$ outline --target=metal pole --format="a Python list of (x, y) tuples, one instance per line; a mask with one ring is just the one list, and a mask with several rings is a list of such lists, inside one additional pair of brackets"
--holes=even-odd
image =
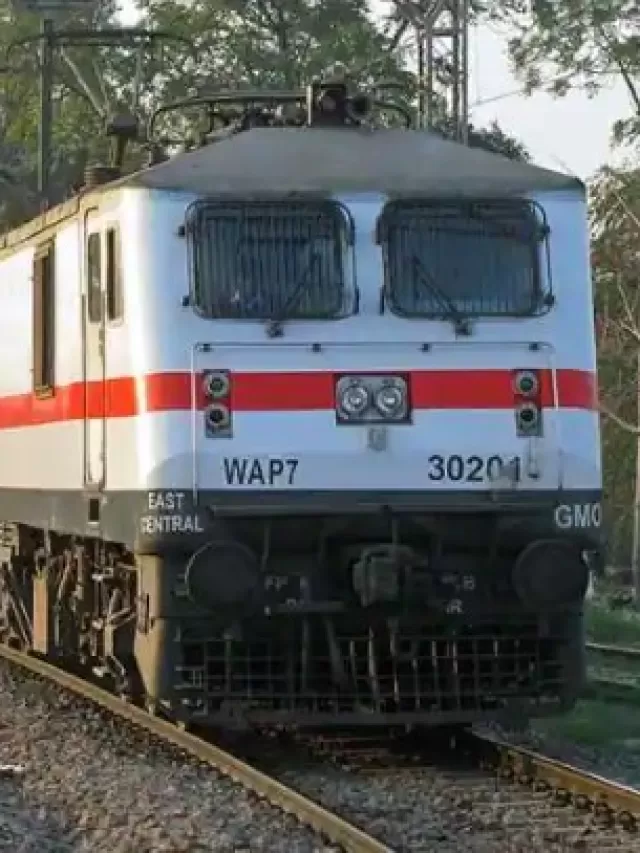
[(433, 42), (430, 31), (426, 30), (422, 34), (423, 44), (423, 49), (426, 54), (426, 82), (427, 90), (425, 95), (426, 111), (426, 119), (423, 125), (430, 130), (433, 128), (435, 100), (434, 93), (434, 63)]
[(45, 18), (41, 20), (40, 79), (40, 114), (38, 156), (38, 188), (41, 210), (45, 210), (50, 205), (50, 184), (52, 120), (53, 52), (54, 31), (53, 20)]
[(453, 79), (453, 84), (451, 94), (451, 116), (453, 120), (455, 128), (455, 135), (456, 141), (460, 141), (461, 133), (460, 94), (460, 89), (463, 73), (461, 66), (461, 42), (460, 37), (461, 31), (460, 0), (453, 0), (451, 11), (451, 25), (452, 29), (451, 46), (451, 64)]
[(419, 88), (418, 99), (418, 126), (421, 130), (425, 128), (427, 115), (425, 86), (426, 82), (425, 69), (425, 42), (423, 30), (416, 26), (415, 32), (417, 47), (418, 73), (418, 84)]
[(469, 98), (469, 4), (468, 0), (462, 0), (461, 19), (461, 27), (462, 55), (461, 59), (460, 104), (461, 113), (460, 117), (461, 125), (460, 141), (464, 144), (468, 144), (469, 106), (468, 102)]
[[(419, 95), (417, 104), (418, 122), (421, 127), (432, 128), (437, 117), (435, 109), (439, 102), (436, 87), (441, 83), (444, 108), (444, 118), (452, 123), (455, 138), (464, 144), (468, 144), (468, 85), (469, 45), (468, 40), (470, 0), (432, 0), (422, 3), (409, 3), (393, 0), (401, 16), (407, 24), (415, 28), (417, 43), (417, 76), (420, 87), (425, 92)], [(449, 79), (438, 80), (437, 67), (440, 58)], [(442, 47), (442, 57), (438, 57), (435, 48), (436, 40)]]

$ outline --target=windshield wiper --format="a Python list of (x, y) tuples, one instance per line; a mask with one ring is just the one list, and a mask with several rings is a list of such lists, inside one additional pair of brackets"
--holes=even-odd
[(300, 278), (285, 302), (273, 316), (269, 318), (266, 329), (266, 332), (269, 337), (280, 337), (283, 333), (282, 324), (288, 317), (290, 311), (296, 305), (306, 288), (308, 279), (314, 268), (319, 256), (317, 251), (313, 249), (309, 261)]
[(428, 292), (438, 300), (442, 307), (446, 309), (444, 316), (453, 322), (455, 334), (468, 337), (471, 333), (470, 319), (459, 311), (452, 299), (445, 293), (437, 283), (429, 271), (424, 265), (417, 254), (413, 253), (411, 257), (411, 262), (414, 269), (414, 274)]

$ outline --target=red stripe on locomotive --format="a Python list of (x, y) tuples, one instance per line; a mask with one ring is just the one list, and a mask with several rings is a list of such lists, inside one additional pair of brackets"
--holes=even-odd
[[(81, 382), (56, 387), (51, 397), (39, 398), (32, 394), (14, 395), (0, 398), (0, 429), (13, 428), (82, 419), (87, 415), (94, 418), (103, 416), (117, 418), (132, 417), (147, 412), (183, 411), (191, 408), (191, 375), (187, 372), (166, 372), (137, 377), (120, 377), (107, 379), (103, 387), (101, 382), (88, 383), (85, 396), (85, 385)], [(334, 374), (330, 372), (239, 372), (232, 375), (232, 407), (235, 412), (294, 411), (328, 410), (334, 408)], [(511, 370), (435, 370), (409, 372), (413, 409), (512, 409), (514, 402)], [(558, 403), (561, 408), (597, 409), (597, 384), (595, 374), (578, 370), (564, 369), (556, 371)], [(552, 371), (540, 370), (542, 406), (553, 407)], [(197, 389), (199, 409), (203, 406), (199, 382)]]

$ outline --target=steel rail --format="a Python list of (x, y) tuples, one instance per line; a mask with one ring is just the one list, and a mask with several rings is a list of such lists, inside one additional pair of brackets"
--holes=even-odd
[(592, 772), (577, 768), (564, 762), (540, 754), (526, 748), (513, 745), (491, 734), (473, 734), (474, 740), (489, 753), (500, 769), (511, 771), (517, 776), (530, 780), (544, 782), (560, 793), (571, 796), (578, 807), (592, 807), (594, 812), (614, 818), (628, 828), (637, 826), (640, 815), (640, 791)]
[[(475, 766), (497, 781), (501, 779), (551, 796), (558, 806), (572, 806), (579, 812), (590, 815), (606, 831), (616, 825), (628, 832), (636, 832), (640, 825), (640, 791), (597, 774), (511, 743), (494, 733), (471, 730), (460, 735), (459, 746)], [(321, 737), (317, 740), (318, 753), (325, 751), (349, 762), (353, 757), (356, 769), (370, 773), (369, 756), (374, 757), (373, 771), (414, 770), (414, 763), (405, 763), (405, 757), (415, 757), (415, 746), (410, 746), (409, 752), (391, 753), (387, 756), (384, 751), (384, 738), (379, 744), (357, 734), (353, 736), (344, 735)], [(431, 756), (428, 748), (419, 751), (419, 756), (427, 759), (431, 767)]]
[(640, 661), (640, 647), (617, 646), (619, 645), (587, 642), (586, 647), (587, 651), (599, 654), (609, 657), (616, 657), (631, 660), (636, 660)]
[(583, 698), (587, 699), (604, 701), (610, 703), (636, 707), (640, 706), (640, 684), (636, 681), (625, 681), (621, 679), (597, 677), (592, 677), (583, 693)]
[(640, 700), (640, 670), (636, 666), (640, 661), (640, 648), (591, 642), (587, 642), (585, 646), (589, 657), (588, 661), (590, 670), (585, 698), (600, 698), (606, 701), (637, 705)]
[(103, 708), (205, 762), (278, 808), (295, 815), (299, 821), (323, 835), (349, 853), (394, 853), (393, 850), (322, 806), (222, 749), (194, 735), (180, 729), (174, 724), (155, 716), (93, 684), (71, 674), (48, 662), (0, 644), (1, 657)]

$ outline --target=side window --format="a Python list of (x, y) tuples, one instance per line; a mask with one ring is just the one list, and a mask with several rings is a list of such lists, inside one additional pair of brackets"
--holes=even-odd
[(87, 283), (88, 317), (90, 322), (97, 323), (102, 320), (102, 308), (101, 275), (102, 266), (101, 259), (101, 234), (98, 232), (89, 235), (87, 243)]
[(111, 227), (106, 232), (106, 285), (107, 307), (107, 318), (110, 322), (122, 319), (124, 313), (123, 294), (123, 286), (121, 264), (119, 230), (115, 227)]
[(41, 246), (36, 249), (33, 272), (33, 386), (36, 394), (50, 395), (55, 385), (54, 369), (55, 349), (55, 257), (53, 242)]

